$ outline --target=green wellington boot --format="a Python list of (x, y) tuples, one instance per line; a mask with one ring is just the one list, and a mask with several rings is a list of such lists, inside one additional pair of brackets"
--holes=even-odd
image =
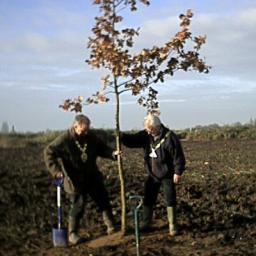
[(177, 233), (177, 228), (176, 211), (176, 207), (167, 207), (167, 213), (169, 225), (169, 232), (170, 236), (175, 236)]
[(79, 224), (79, 220), (77, 218), (69, 216), (68, 223), (68, 227), (69, 241), (72, 245), (76, 245), (77, 244), (81, 241), (81, 237), (78, 234)]
[(110, 211), (112, 210), (105, 210), (107, 211), (103, 211), (102, 216), (103, 214), (103, 220), (105, 224), (107, 227), (107, 233), (108, 235), (113, 234), (116, 230), (116, 228), (112, 212)]

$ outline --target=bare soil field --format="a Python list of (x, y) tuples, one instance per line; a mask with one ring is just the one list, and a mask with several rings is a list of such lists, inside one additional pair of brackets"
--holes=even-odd
[[(158, 202), (155, 208), (154, 222), (155, 229), (151, 232), (141, 236), (141, 255), (177, 255), (181, 256), (198, 255), (206, 256), (223, 255), (256, 255), (256, 140), (237, 140), (209, 141), (184, 141), (183, 145), (187, 161), (187, 170), (184, 174), (182, 184), (177, 186), (178, 200), (178, 220), (180, 232), (175, 238), (168, 237), (166, 210), (162, 194), (159, 195)], [(46, 169), (42, 157), (42, 151), (45, 145), (41, 143), (28, 143), (22, 146), (6, 145), (0, 148), (0, 255), (88, 255), (92, 256), (101, 255), (107, 256), (136, 255), (133, 219), (132, 210), (134, 205), (128, 200), (128, 233), (124, 238), (117, 233), (109, 237), (105, 236), (105, 230), (100, 213), (94, 203), (89, 199), (87, 203), (81, 231), (86, 241), (79, 245), (66, 248), (53, 248), (51, 236), (52, 228), (57, 219), (56, 198), (56, 189), (52, 183), (52, 179)], [(146, 175), (144, 170), (141, 150), (124, 149), (124, 157), (127, 188), (126, 186), (127, 196), (143, 193), (143, 185)], [(115, 163), (108, 160), (99, 159), (98, 164), (105, 177), (105, 183), (110, 195), (116, 220), (120, 220), (120, 207), (119, 180)], [(64, 216), (67, 216), (68, 199), (64, 195)]]

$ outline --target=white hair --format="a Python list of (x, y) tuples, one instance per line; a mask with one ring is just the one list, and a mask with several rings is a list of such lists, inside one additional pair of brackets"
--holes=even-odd
[(159, 117), (155, 115), (150, 113), (150, 114), (147, 115), (144, 119), (144, 126), (147, 127), (152, 127), (157, 128), (161, 127), (161, 121)]
[(74, 120), (73, 125), (76, 123), (82, 124), (80, 123), (82, 123), (90, 125), (90, 119), (86, 116), (82, 114), (78, 114), (80, 115), (76, 115)]

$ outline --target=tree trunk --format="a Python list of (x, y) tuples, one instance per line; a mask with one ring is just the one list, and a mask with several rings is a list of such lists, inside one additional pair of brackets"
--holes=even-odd
[[(121, 195), (121, 230), (124, 235), (126, 232), (126, 212), (125, 183), (124, 173), (123, 166), (122, 156), (119, 153), (118, 156), (118, 169), (120, 181)], [(121, 152), (120, 132), (120, 96), (118, 90), (117, 80), (118, 79), (114, 78), (114, 82), (116, 99), (116, 113), (115, 117), (116, 127), (116, 148), (118, 152)]]

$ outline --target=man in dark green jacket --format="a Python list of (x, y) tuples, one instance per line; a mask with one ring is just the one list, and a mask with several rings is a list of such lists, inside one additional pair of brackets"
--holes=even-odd
[(165, 127), (157, 116), (150, 114), (145, 118), (144, 127), (145, 129), (135, 134), (128, 134), (122, 133), (121, 140), (122, 138), (122, 143), (128, 147), (139, 148), (144, 148), (144, 161), (148, 176), (148, 177), (145, 183), (144, 192), (144, 231), (150, 230), (152, 222), (153, 211), (153, 207), (156, 201), (160, 186), (163, 185), (164, 195), (167, 206), (167, 212), (169, 224), (169, 231), (171, 236), (173, 236), (177, 233), (176, 212), (176, 193), (175, 184), (181, 182), (181, 176), (185, 169), (185, 158), (181, 144), (176, 134), (172, 131)]
[(90, 130), (90, 122), (89, 118), (83, 115), (77, 115), (71, 128), (59, 136), (45, 148), (44, 153), (45, 162), (48, 169), (54, 178), (64, 178), (64, 190), (68, 193), (71, 203), (69, 213), (69, 243), (76, 244), (79, 242), (80, 238), (78, 234), (80, 218), (82, 218), (84, 211), (84, 204), (86, 196), (88, 195), (95, 201), (103, 215), (103, 220), (107, 227), (108, 234), (111, 234), (115, 229), (110, 202), (103, 181), (102, 173), (99, 170), (96, 164), (96, 160), (98, 156), (115, 160), (116, 158), (116, 153), (113, 149), (109, 147)]

